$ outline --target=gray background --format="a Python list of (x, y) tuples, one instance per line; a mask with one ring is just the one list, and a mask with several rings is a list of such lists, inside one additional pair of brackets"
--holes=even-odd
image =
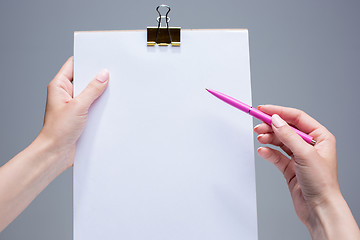
[[(339, 179), (343, 195), (350, 206), (357, 221), (360, 222), (360, 192), (358, 187), (360, 163), (357, 146), (360, 132), (356, 122), (360, 119), (359, 102), (360, 36), (359, 19), (360, 1), (309, 1), (275, 1), (261, 0), (257, 1), (209, 0), (154, 1), (74, 0), (53, 1), (45, 0), (22, 1), (0, 0), (0, 137), (0, 164), (3, 164), (28, 145), (37, 135), (41, 129), (46, 98), (46, 87), (60, 67), (73, 52), (73, 30), (92, 30), (145, 29), (147, 25), (154, 25), (156, 16), (155, 7), (163, 2), (172, 6), (171, 25), (186, 28), (249, 28), (253, 99), (253, 105), (271, 103), (303, 109), (327, 127), (337, 138)], [(68, 240), (72, 239), (72, 170), (67, 170), (44, 190), (19, 217), (0, 234), (0, 239), (11, 240), (23, 239), (34, 240)], [(259, 239), (310, 239), (306, 229), (296, 217), (284, 179), (274, 166), (256, 156), (256, 169), (259, 227)]]

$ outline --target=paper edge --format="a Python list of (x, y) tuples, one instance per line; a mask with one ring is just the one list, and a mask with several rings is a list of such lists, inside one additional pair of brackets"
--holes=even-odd
[[(74, 31), (74, 34), (81, 33), (89, 33), (94, 32), (92, 33), (101, 32), (137, 32), (144, 32), (148, 31), (145, 29), (141, 29), (143, 30), (94, 30), (86, 31), (88, 30), (82, 31), (80, 30)], [(181, 29), (181, 31), (220, 31), (218, 30), (225, 31), (247, 31), (248, 33), (248, 29), (246, 28), (232, 28), (234, 29), (229, 28), (227, 29)]]

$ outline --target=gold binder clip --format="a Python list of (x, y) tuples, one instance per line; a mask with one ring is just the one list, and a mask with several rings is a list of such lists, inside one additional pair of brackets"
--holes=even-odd
[[(173, 46), (180, 46), (180, 33), (181, 27), (169, 27), (169, 23), (170, 19), (168, 15), (170, 11), (171, 10), (169, 6), (165, 5), (159, 5), (156, 9), (159, 15), (157, 19), (158, 25), (157, 27), (147, 27), (147, 46), (155, 46), (153, 45), (157, 44), (160, 46), (167, 46), (170, 44)], [(164, 17), (160, 12), (159, 10), (160, 7), (163, 7), (168, 9)], [(162, 27), (161, 24), (162, 19), (165, 19), (166, 25), (166, 27)]]

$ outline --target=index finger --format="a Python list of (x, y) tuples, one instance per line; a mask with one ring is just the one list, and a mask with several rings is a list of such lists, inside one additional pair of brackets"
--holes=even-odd
[(320, 136), (329, 131), (317, 121), (304, 112), (304, 111), (293, 108), (286, 107), (273, 105), (260, 105), (257, 109), (269, 115), (278, 114), (283, 119), (287, 122), (294, 126), (305, 133), (306, 133), (313, 137), (318, 141)]
[(74, 61), (74, 57), (72, 55), (65, 63), (61, 68), (55, 77), (55, 79), (57, 79), (61, 81), (68, 81), (72, 82), (73, 80)]

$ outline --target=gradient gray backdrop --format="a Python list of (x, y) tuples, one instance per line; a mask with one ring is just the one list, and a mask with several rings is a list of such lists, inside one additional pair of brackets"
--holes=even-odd
[[(157, 16), (154, 8), (163, 2), (172, 6), (171, 24), (187, 28), (249, 28), (253, 101), (254, 105), (270, 103), (294, 107), (303, 109), (323, 124), (337, 137), (339, 178), (342, 192), (358, 222), (360, 222), (360, 174), (359, 144), (360, 94), (359, 72), (360, 66), (360, 1), (341, 1), (317, 0), (293, 1), (285, 0), (267, 1), (203, 0), (193, 1), (113, 0), (96, 1), (92, 0), (71, 0), (56, 1), (42, 0), (24, 1), (0, 0), (0, 164), (3, 164), (28, 145), (37, 135), (42, 127), (47, 85), (67, 58), (73, 54), (73, 30), (110, 30), (145, 29), (147, 25), (154, 25)], [(1, 240), (72, 240), (72, 170), (68, 170), (61, 175), (42, 192), (21, 215), (0, 234)], [(306, 229), (296, 217), (284, 179), (274, 166), (256, 156), (257, 201), (260, 239), (310, 239)], [(256, 148), (260, 146), (254, 138)]]

